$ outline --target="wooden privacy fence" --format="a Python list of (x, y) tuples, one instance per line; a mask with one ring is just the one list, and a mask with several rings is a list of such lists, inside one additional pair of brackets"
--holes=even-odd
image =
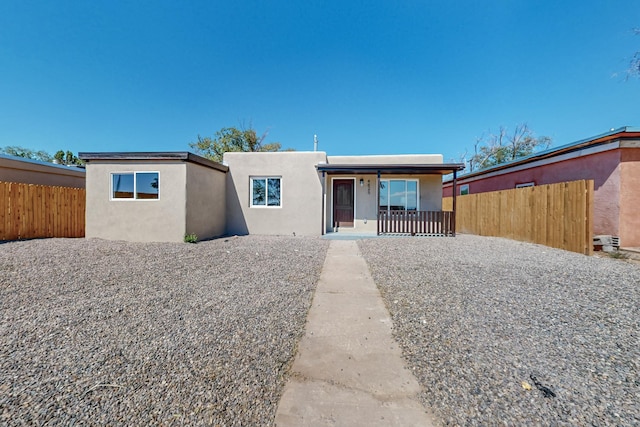
[(50, 237), (83, 237), (85, 233), (85, 189), (79, 188), (58, 187), (8, 182), (0, 182), (0, 240), (9, 240)]
[[(593, 254), (592, 229), (594, 180), (575, 181), (515, 189), (457, 196), (456, 228), (458, 232), (488, 236), (502, 237), (535, 243), (589, 255)], [(443, 201), (443, 209), (451, 209), (452, 197), (445, 197)]]

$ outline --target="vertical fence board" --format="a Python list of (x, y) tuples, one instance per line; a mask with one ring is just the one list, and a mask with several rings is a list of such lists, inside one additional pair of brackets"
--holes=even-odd
[(59, 200), (59, 193), (56, 189), (52, 189), (51, 193), (53, 198), (52, 201), (52, 209), (53, 217), (52, 221), (53, 227), (53, 236), (57, 236), (61, 234), (60, 222), (56, 220), (59, 216), (59, 207), (60, 209)]
[(12, 192), (13, 218), (13, 231), (17, 238), (21, 238), (21, 222), (24, 221), (24, 209), (22, 201), (22, 197), (23, 191), (21, 186), (17, 184), (12, 186)]
[(9, 209), (8, 186), (0, 185), (0, 241), (2, 238), (2, 236), (7, 229), (8, 231), (8, 225), (7, 221)]
[[(594, 187), (593, 180), (581, 180), (570, 182), (458, 196), (457, 201), (456, 224), (459, 232), (479, 235), (503, 237), (540, 244), (590, 255), (593, 253), (592, 233), (593, 213), (593, 197)], [(451, 206), (452, 197), (445, 197), (442, 206)]]
[(17, 222), (14, 218), (14, 215), (16, 215), (17, 203), (16, 190), (15, 186), (9, 183), (6, 188), (7, 207), (6, 228), (4, 235), (2, 238), (4, 240), (9, 240), (16, 239), (18, 234), (16, 227)]
[(28, 238), (57, 237), (83, 237), (85, 229), (85, 189), (47, 186), (5, 182), (0, 182), (0, 240), (12, 240)]
[(56, 205), (55, 193), (53, 191), (49, 191), (47, 195), (48, 202), (49, 206), (48, 215), (48, 226), (47, 224), (48, 232), (48, 237), (54, 237), (56, 229), (55, 224), (54, 218), (57, 216), (55, 211)]
[(33, 223), (34, 225), (30, 231), (35, 235), (41, 235), (41, 230), (43, 223), (41, 216), (40, 202), (41, 196), (41, 189), (37, 185), (33, 190), (33, 194), (31, 200), (33, 216)]

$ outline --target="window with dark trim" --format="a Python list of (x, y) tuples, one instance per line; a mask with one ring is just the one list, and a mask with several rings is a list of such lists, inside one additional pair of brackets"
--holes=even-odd
[(460, 195), (465, 195), (469, 194), (469, 184), (464, 184), (460, 186)]
[(405, 180), (395, 179), (393, 180), (380, 180), (380, 210), (401, 210), (414, 211), (418, 209), (419, 202), (418, 191), (418, 180)]
[(159, 199), (159, 172), (128, 172), (124, 173), (111, 173), (111, 199), (136, 200), (150, 200)]

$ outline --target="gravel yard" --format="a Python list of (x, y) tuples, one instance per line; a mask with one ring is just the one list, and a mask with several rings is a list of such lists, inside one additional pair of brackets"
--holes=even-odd
[(423, 400), (435, 413), (441, 425), (480, 426), (506, 425), (581, 426), (640, 426), (640, 266), (613, 259), (592, 257), (504, 239), (460, 235), (455, 238), (370, 239), (358, 242), (393, 319), (395, 336), (402, 348), (406, 360), (424, 388)]
[[(323, 262), (329, 241), (311, 238), (248, 236), (185, 244), (113, 242), (95, 239), (45, 239), (0, 244), (0, 425), (253, 425), (271, 425)], [(409, 365), (424, 388), (422, 398), (443, 425), (479, 426), (494, 425), (640, 426), (640, 266), (614, 259), (592, 257), (504, 239), (461, 235), (455, 238), (393, 238), (361, 240), (359, 245), (392, 315), (395, 335)]]
[(0, 425), (199, 425), (250, 426), (272, 425), (287, 372), (305, 324), (305, 319), (324, 259), (328, 242), (320, 239), (249, 236), (186, 244), (113, 242), (94, 239), (45, 239), (0, 244)]

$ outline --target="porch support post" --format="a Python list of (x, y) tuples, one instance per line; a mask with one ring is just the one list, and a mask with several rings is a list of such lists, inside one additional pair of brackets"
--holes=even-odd
[(453, 215), (452, 220), (452, 236), (455, 237), (456, 233), (456, 212), (457, 184), (457, 172), (455, 169), (453, 172), (453, 183), (452, 187), (453, 193), (452, 206), (453, 210), (452, 215)]
[(376, 192), (376, 204), (377, 226), (377, 235), (380, 235), (381, 227), (381, 225), (380, 220), (381, 222), (380, 213), (380, 179), (381, 175), (380, 170), (377, 171)]
[(326, 212), (326, 172), (322, 170), (322, 178), (321, 182), (322, 188), (322, 201), (321, 224), (321, 235), (325, 235), (326, 233), (326, 222), (325, 218)]

